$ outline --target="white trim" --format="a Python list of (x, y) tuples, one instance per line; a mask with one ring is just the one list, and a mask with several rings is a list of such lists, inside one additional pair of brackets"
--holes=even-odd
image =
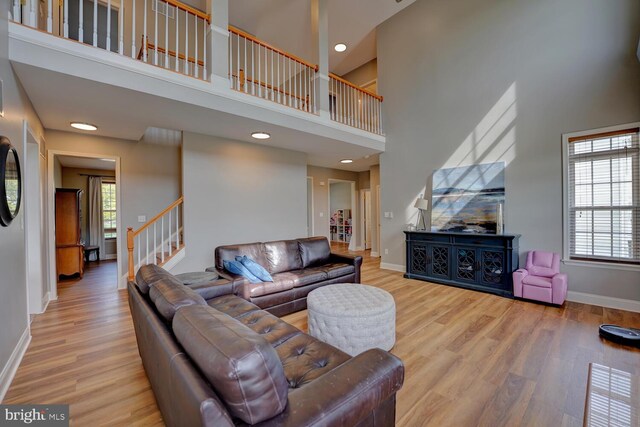
[(640, 271), (640, 265), (636, 265), (620, 263), (605, 262), (601, 261), (593, 260), (595, 261), (563, 259), (562, 262), (563, 264), (568, 266), (585, 267), (605, 269), (615, 270), (622, 271), (633, 271), (637, 272)]
[[(57, 300), (57, 283), (56, 260), (55, 235), (55, 194), (54, 171), (54, 157), (60, 155), (75, 157), (106, 159), (111, 159), (115, 160), (116, 197), (116, 230), (120, 235), (116, 240), (116, 254), (122, 254), (122, 242), (126, 237), (126, 229), (124, 229), (122, 224), (121, 157), (112, 155), (54, 150), (47, 150), (48, 163), (47, 166), (47, 181), (48, 201), (47, 206), (48, 228), (50, 291), (52, 300)], [(117, 257), (117, 278), (123, 274), (124, 268), (121, 257)], [(119, 281), (115, 288), (120, 288), (121, 284)]]
[(31, 340), (31, 337), (28, 325), (23, 332), (17, 344), (2, 371), (0, 374), (0, 402), (2, 402), (14, 378), (18, 368), (22, 360)]
[[(593, 264), (595, 266), (620, 270), (628, 270), (629, 266), (622, 265), (615, 263), (611, 263), (596, 261), (575, 261), (570, 259), (570, 228), (569, 185), (569, 178), (568, 174), (569, 164), (569, 138), (579, 137), (599, 133), (614, 132), (631, 128), (640, 127), (640, 122), (634, 122), (625, 124), (562, 134), (562, 207), (563, 213), (562, 217), (563, 231), (563, 261), (567, 265), (579, 265), (584, 266)], [(579, 262), (581, 264), (573, 264)]]
[[(103, 260), (117, 260), (118, 257), (117, 254), (106, 254)], [(96, 261), (91, 261), (94, 262)]]
[(617, 309), (635, 312), (640, 312), (640, 301), (624, 299), (580, 292), (572, 291), (568, 291), (567, 300), (569, 301)]
[(328, 215), (327, 220), (329, 227), (329, 238), (331, 237), (330, 228), (331, 214), (332, 216), (331, 207), (331, 183), (338, 183), (342, 182), (351, 184), (351, 212), (352, 216), (351, 229), (351, 238), (348, 246), (348, 250), (355, 251), (356, 250), (356, 244), (358, 237), (357, 228), (355, 225), (358, 212), (357, 200), (356, 181), (331, 178), (327, 179)]
[(379, 252), (375, 251), (371, 251), (370, 256), (373, 257), (380, 257), (380, 256)]
[(380, 268), (383, 269), (395, 271), (403, 273), (407, 272), (406, 271), (406, 266), (404, 265), (390, 263), (382, 262), (380, 264)]
[[(309, 235), (309, 237), (315, 236), (315, 199), (314, 201), (315, 195), (315, 191), (314, 187), (315, 185), (313, 176), (307, 176), (307, 186), (310, 179), (311, 183), (311, 227), (307, 234)], [(306, 215), (309, 215), (308, 211)], [(309, 208), (308, 205), (307, 208)]]
[(49, 304), (51, 300), (50, 299), (50, 293), (48, 292), (43, 296), (42, 301), (42, 310), (40, 314), (44, 313), (48, 307)]

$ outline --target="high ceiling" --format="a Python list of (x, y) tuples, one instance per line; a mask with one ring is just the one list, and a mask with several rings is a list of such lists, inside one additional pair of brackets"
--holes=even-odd
[[(330, 71), (342, 75), (377, 57), (375, 27), (414, 2), (416, 0), (403, 0), (399, 3), (394, 0), (329, 0), (329, 40), (330, 54), (329, 59)], [(312, 47), (311, 32), (311, 0), (234, 0), (229, 2), (229, 23), (238, 27), (279, 48), (316, 63), (316, 58), (311, 58)], [(333, 46), (338, 43), (345, 43), (348, 47), (346, 52), (338, 53), (333, 50)]]

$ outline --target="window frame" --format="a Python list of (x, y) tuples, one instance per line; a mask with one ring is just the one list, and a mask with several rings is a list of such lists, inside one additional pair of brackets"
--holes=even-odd
[(570, 254), (571, 236), (571, 225), (570, 190), (569, 185), (570, 181), (569, 142), (570, 139), (588, 136), (603, 133), (623, 131), (629, 129), (640, 127), (640, 122), (632, 122), (624, 124), (612, 126), (562, 134), (562, 216), (563, 238), (563, 264), (567, 265), (584, 266), (609, 269), (633, 271), (640, 271), (640, 264), (626, 263), (613, 260), (609, 261), (605, 259), (572, 259)]
[[(114, 194), (116, 205), (116, 209), (112, 210), (106, 210), (109, 212), (113, 212), (115, 215), (115, 220), (116, 224), (115, 228), (104, 228), (104, 217), (103, 220), (103, 235), (105, 235), (105, 240), (117, 240), (118, 226), (117, 228), (118, 220), (118, 207), (117, 188), (116, 181), (114, 180), (103, 179), (101, 186), (101, 193), (103, 190), (102, 186), (106, 184), (114, 186)], [(113, 233), (116, 235), (113, 237), (106, 237), (107, 231), (109, 229), (109, 233)], [(104, 205), (104, 199), (102, 208), (105, 213)]]

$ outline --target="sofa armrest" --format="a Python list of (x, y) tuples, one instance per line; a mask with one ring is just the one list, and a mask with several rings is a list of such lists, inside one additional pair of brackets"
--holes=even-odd
[(404, 368), (400, 359), (380, 349), (373, 349), (360, 354), (301, 388), (289, 391), (288, 404), (284, 412), (265, 422), (265, 425), (290, 426), (313, 426), (320, 425), (329, 427), (336, 426), (356, 425), (396, 393), (402, 386), (404, 378)]
[(329, 258), (329, 262), (334, 263), (344, 263), (352, 265), (355, 267), (355, 276), (354, 283), (360, 283), (361, 271), (361, 267), (363, 260), (362, 256), (357, 255), (357, 256), (338, 254), (332, 252)]
[(221, 296), (235, 293), (235, 289), (232, 281), (222, 278), (211, 282), (197, 284), (195, 285), (189, 285), (189, 289), (190, 288), (202, 296), (206, 300), (212, 299)]
[(234, 294), (249, 301), (250, 299), (250, 287), (251, 283), (245, 277), (230, 272), (226, 270), (220, 270), (216, 269), (215, 271), (219, 276), (219, 277), (230, 281), (232, 285)]

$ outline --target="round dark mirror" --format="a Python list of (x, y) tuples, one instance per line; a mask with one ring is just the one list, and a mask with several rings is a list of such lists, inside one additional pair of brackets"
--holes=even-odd
[(8, 226), (17, 215), (19, 211), (21, 202), (21, 175), (19, 159), (17, 152), (6, 137), (0, 137), (0, 223), (4, 226)]

